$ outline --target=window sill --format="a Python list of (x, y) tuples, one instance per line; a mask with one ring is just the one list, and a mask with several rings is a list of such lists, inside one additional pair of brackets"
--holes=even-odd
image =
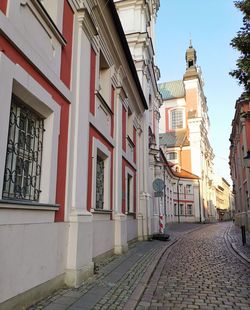
[(51, 204), (39, 203), (27, 201), (10, 200), (4, 199), (0, 199), (0, 209), (19, 209), (34, 210), (55, 211), (59, 210), (59, 207), (61, 207), (57, 204)]
[(131, 216), (135, 216), (135, 213), (133, 212), (125, 212), (126, 215)]
[(105, 210), (101, 209), (91, 209), (91, 213), (96, 214), (111, 214), (112, 212), (112, 210), (107, 210), (103, 209)]

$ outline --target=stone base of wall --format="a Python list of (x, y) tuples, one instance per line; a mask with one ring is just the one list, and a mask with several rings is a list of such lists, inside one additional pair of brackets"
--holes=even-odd
[(0, 304), (0, 309), (11, 310), (16, 310), (25, 309), (33, 304), (55, 292), (57, 290), (61, 288), (66, 287), (65, 280), (65, 274), (58, 276), (57, 277), (37, 286), (6, 301)]

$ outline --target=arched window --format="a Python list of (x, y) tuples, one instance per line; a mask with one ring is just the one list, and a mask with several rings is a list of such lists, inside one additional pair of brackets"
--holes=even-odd
[(183, 114), (183, 109), (175, 109), (171, 111), (171, 128), (174, 129), (182, 129), (184, 127)]

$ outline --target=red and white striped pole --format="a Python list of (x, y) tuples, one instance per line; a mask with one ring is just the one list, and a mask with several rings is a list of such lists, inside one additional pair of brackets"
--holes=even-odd
[(159, 214), (159, 233), (162, 234), (163, 234), (163, 215), (161, 214)]

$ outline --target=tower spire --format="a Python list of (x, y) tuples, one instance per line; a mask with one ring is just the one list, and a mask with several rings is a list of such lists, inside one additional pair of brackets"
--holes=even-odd
[(192, 48), (192, 40), (191, 31), (189, 34), (189, 48)]

